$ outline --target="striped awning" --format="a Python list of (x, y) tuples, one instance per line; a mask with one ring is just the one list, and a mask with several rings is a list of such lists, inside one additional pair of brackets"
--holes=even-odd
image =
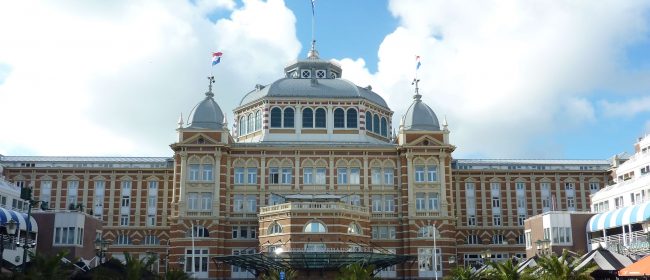
[(629, 206), (606, 212), (595, 215), (589, 220), (587, 227), (588, 232), (594, 232), (606, 229), (619, 227), (623, 225), (636, 224), (650, 219), (650, 202), (646, 202), (638, 205)]
[(25, 231), (28, 227), (30, 232), (38, 232), (38, 227), (34, 217), (30, 217), (30, 224), (26, 223), (27, 218), (27, 214), (4, 208), (0, 208), (0, 224), (4, 224), (13, 219), (18, 225), (20, 230)]

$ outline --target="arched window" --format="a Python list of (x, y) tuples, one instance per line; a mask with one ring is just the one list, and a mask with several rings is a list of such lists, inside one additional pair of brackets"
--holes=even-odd
[(303, 110), (302, 121), (302, 127), (305, 128), (313, 128), (314, 125), (313, 124), (314, 119), (313, 118), (313, 110), (310, 108), (306, 108)]
[(322, 233), (327, 232), (325, 225), (320, 222), (316, 221), (311, 221), (313, 222), (310, 222), (305, 226), (304, 231), (306, 233)]
[(362, 235), (362, 230), (360, 226), (356, 223), (352, 222), (348, 227), (348, 234)]
[(385, 137), (387, 137), (387, 123), (386, 118), (382, 117), (381, 120), (381, 135)]
[(255, 129), (256, 131), (261, 129), (261, 124), (262, 118), (260, 110), (257, 110), (255, 113)]
[(248, 124), (247, 126), (249, 134), (250, 132), (254, 132), (256, 130), (255, 127), (255, 122), (253, 114), (251, 113), (252, 114), (248, 114), (247, 119)]
[(351, 108), (347, 110), (347, 128), (357, 128), (357, 113), (356, 109)]
[(284, 127), (289, 128), (293, 128), (294, 126), (294, 109), (290, 107), (284, 109)]
[(282, 111), (280, 108), (276, 107), (271, 110), (271, 127), (274, 128), (278, 128), (282, 126)]
[(345, 113), (343, 109), (339, 108), (338, 108), (334, 110), (334, 127), (337, 128), (344, 128), (345, 126)]
[(428, 225), (428, 226), (419, 227), (417, 235), (420, 238), (433, 238), (435, 234), (436, 239), (437, 238), (440, 238), (440, 234), (438, 230), (432, 225)]
[(315, 127), (318, 128), (326, 128), (326, 113), (325, 109), (321, 108), (317, 108), (315, 112)]
[(268, 227), (267, 234), (269, 235), (273, 234), (277, 234), (282, 233), (282, 226), (276, 222), (274, 222)]
[(380, 133), (380, 124), (379, 117), (376, 113), (373, 117), (373, 127), (372, 131), (378, 134)]
[(186, 237), (205, 238), (209, 237), (209, 231), (205, 227), (198, 225), (196, 225), (194, 226), (186, 232)]
[(365, 120), (366, 124), (365, 126), (367, 131), (372, 131), (372, 114), (370, 112), (366, 112)]
[(247, 125), (246, 120), (244, 116), (241, 116), (239, 122), (239, 136), (247, 134)]

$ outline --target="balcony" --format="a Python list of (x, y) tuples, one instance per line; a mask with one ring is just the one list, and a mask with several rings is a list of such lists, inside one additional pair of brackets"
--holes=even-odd
[(634, 231), (630, 233), (612, 235), (604, 237), (594, 238), (590, 240), (590, 244), (593, 250), (599, 246), (624, 255), (640, 253), (650, 253), (650, 237), (649, 233), (644, 233), (642, 229), (638, 231)]
[(260, 207), (260, 215), (266, 215), (278, 213), (282, 212), (299, 211), (305, 212), (312, 211), (335, 210), (340, 210), (348, 212), (352, 212), (369, 215), (368, 207), (362, 206), (352, 205), (344, 203), (338, 202), (291, 202), (270, 206)]
[(187, 211), (186, 214), (187, 216), (191, 217), (208, 216), (212, 216), (212, 211), (210, 210), (197, 210), (199, 211), (194, 210), (192, 211)]

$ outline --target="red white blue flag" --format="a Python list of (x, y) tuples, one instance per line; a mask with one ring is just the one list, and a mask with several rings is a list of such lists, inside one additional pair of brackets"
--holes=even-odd
[(220, 61), (222, 56), (222, 52), (214, 52), (212, 56), (212, 66), (216, 65), (216, 64), (220, 63)]
[(418, 56), (420, 55), (416, 56), (416, 70), (418, 70), (419, 69), (421, 65), (420, 56)]

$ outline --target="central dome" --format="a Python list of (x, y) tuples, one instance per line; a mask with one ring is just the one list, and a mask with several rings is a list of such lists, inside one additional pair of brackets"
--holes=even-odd
[(437, 131), (441, 130), (440, 129), (439, 121), (437, 117), (433, 110), (427, 105), (421, 101), (421, 97), (418, 93), (415, 97), (414, 101), (411, 105), (407, 110), (402, 120), (401, 126), (405, 130)]
[(189, 128), (204, 129), (219, 130), (223, 128), (224, 118), (223, 112), (219, 106), (213, 98), (214, 94), (210, 91), (206, 93), (206, 96), (204, 100), (203, 100), (194, 107), (190, 114), (189, 121)]

